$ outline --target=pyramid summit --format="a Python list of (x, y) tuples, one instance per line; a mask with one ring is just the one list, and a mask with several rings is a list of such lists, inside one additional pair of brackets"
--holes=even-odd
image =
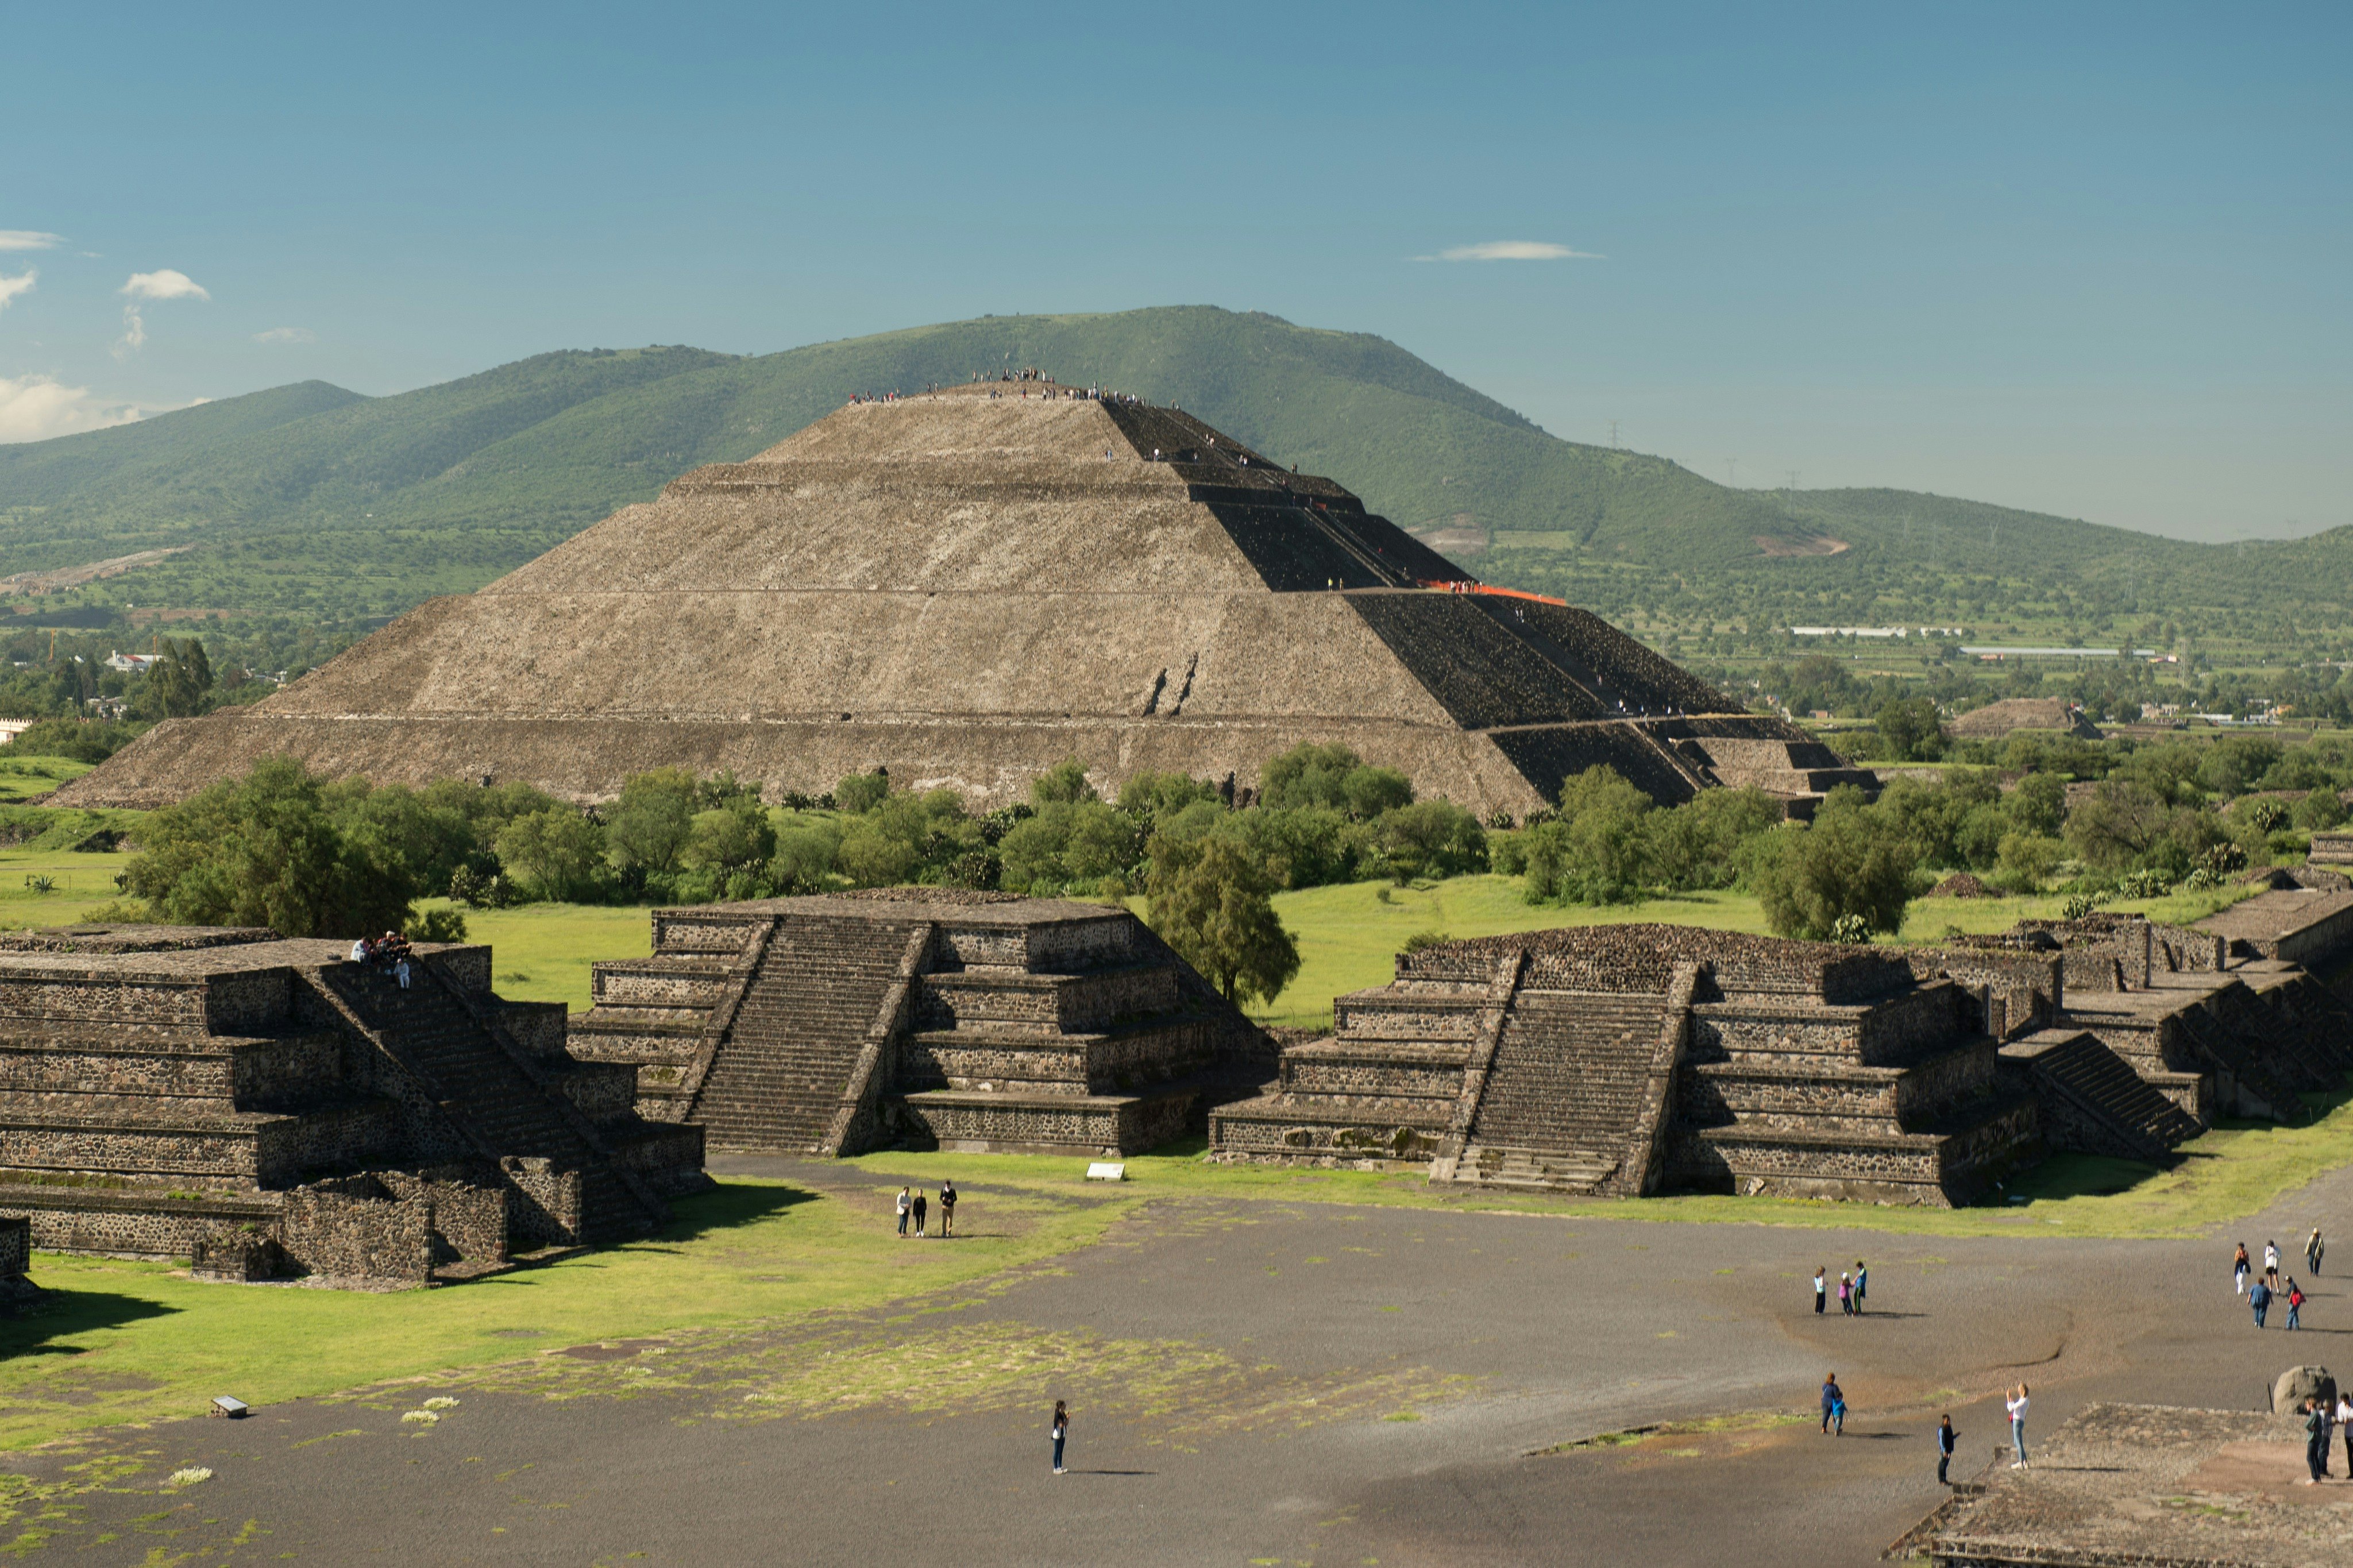
[(999, 381), (844, 406), (746, 462), (700, 468), (475, 594), (428, 602), (259, 705), (165, 723), (55, 796), (60, 805), (153, 806), (175, 801), (271, 753), (290, 753), (327, 773), (416, 783), (448, 776), (522, 781), (583, 802), (612, 798), (630, 774), (670, 764), (813, 794), (881, 765), (902, 786), (955, 788), (978, 806), (1024, 798), (1030, 779), (1074, 753), (1102, 783), (1163, 769), (1249, 784), (1268, 760), (1303, 742), (1339, 742), (1482, 815), (1548, 805), (1567, 775), (1606, 762), (1664, 802), (1715, 783), (1755, 784), (1803, 802), (1840, 777), (1838, 759), (1785, 723), (1743, 713), (1724, 695), (1588, 613), (1556, 603), (1489, 592), (1330, 479), (1293, 473), (1179, 410), (1031, 381)]

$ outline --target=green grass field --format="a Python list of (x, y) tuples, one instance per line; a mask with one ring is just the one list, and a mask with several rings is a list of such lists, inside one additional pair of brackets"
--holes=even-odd
[(43, 795), (90, 771), (93, 764), (65, 758), (43, 755), (11, 757), (0, 752), (0, 804), (15, 804)]
[(969, 1281), (1089, 1244), (1145, 1193), (1143, 1188), (1080, 1192), (1075, 1168), (1064, 1187), (1085, 1202), (1040, 1191), (967, 1197), (955, 1243), (900, 1244), (892, 1234), (887, 1194), (820, 1191), (775, 1183), (730, 1179), (716, 1192), (673, 1204), (677, 1220), (662, 1236), (448, 1289), (377, 1293), (195, 1282), (167, 1264), (41, 1254), (33, 1275), (48, 1295), (24, 1316), (0, 1320), (0, 1451), (19, 1449), (92, 1427), (198, 1414), (219, 1393), (266, 1405), (447, 1369), (480, 1366), (588, 1342), (864, 1307)]

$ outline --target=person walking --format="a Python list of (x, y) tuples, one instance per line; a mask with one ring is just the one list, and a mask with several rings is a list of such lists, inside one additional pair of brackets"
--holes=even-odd
[(912, 1201), (912, 1208), (915, 1237), (921, 1238), (924, 1237), (927, 1208), (927, 1199), (922, 1189), (915, 1189)]
[(942, 1237), (953, 1237), (955, 1210), (958, 1195), (951, 1181), (944, 1181), (938, 1199), (942, 1223)]
[(2278, 1272), (2279, 1252), (2275, 1242), (2267, 1241), (2264, 1249), (2264, 1259), (2263, 1273), (2265, 1283), (2276, 1291), (2278, 1285)]
[(1052, 1448), (1052, 1474), (1059, 1475), (1065, 1473), (1064, 1458), (1065, 1444), (1070, 1420), (1065, 1401), (1056, 1400), (1050, 1427)]
[(1947, 1413), (1942, 1416), (1936, 1435), (1938, 1453), (1937, 1479), (1939, 1485), (1949, 1485), (1948, 1468), (1955, 1454), (1957, 1435), (1952, 1425), (1950, 1416)]
[(2237, 1293), (2242, 1295), (2245, 1293), (2251, 1270), (2251, 1263), (2245, 1245), (2242, 1242), (2237, 1245), (2233, 1267), (2234, 1287)]
[(1821, 1430), (1825, 1435), (1831, 1434), (1833, 1414), (1843, 1407), (1843, 1395), (1833, 1372), (1826, 1374), (1820, 1392)]
[(2027, 1384), (2021, 1383), (2005, 1401), (2014, 1451), (2017, 1457), (2012, 1468), (2028, 1468), (2028, 1459), (2023, 1436), (2030, 1403), (2030, 1392)]
[(898, 1234), (903, 1239), (907, 1235), (911, 1205), (910, 1188), (902, 1186), (896, 1199), (896, 1210), (898, 1224)]
[(1813, 1289), (1814, 1310), (1818, 1316), (1825, 1312), (1827, 1287), (1826, 1269), (1819, 1267), (1812, 1281)]
[(2306, 1299), (2296, 1280), (2291, 1276), (2287, 1281), (2287, 1287), (2284, 1299), (2287, 1305), (2287, 1313), (2284, 1327), (2291, 1331), (2300, 1329), (2300, 1310)]
[(2325, 1247), (2320, 1229), (2316, 1226), (2308, 1237), (2305, 1250), (2309, 1271), (2317, 1277), (2320, 1273)]
[(2317, 1484), (2327, 1478), (2327, 1446), (2330, 1419), (2318, 1396), (2308, 1398), (2302, 1406), (2307, 1436), (2306, 1458), (2310, 1474), (2304, 1484)]
[(1855, 1268), (1855, 1279), (1853, 1296), (1855, 1314), (1862, 1313), (1867, 1294), (1867, 1268), (1863, 1260), (1858, 1259)]
[(2252, 1308), (2254, 1323), (2259, 1330), (2264, 1327), (2268, 1307), (2272, 1298), (2272, 1291), (2261, 1278), (2257, 1278), (2249, 1289), (2248, 1299)]

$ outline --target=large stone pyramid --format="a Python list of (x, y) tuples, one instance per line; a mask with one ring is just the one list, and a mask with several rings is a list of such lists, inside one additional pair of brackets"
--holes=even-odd
[(157, 806), (280, 752), (332, 773), (417, 783), (444, 776), (525, 781), (582, 801), (611, 798), (630, 773), (670, 763), (816, 795), (847, 773), (883, 766), (902, 785), (955, 787), (979, 806), (1020, 798), (1035, 774), (1076, 753), (1103, 784), (1151, 769), (1251, 784), (1266, 760), (1303, 741), (1338, 742), (1483, 815), (1546, 805), (1569, 773), (1607, 762), (1668, 802), (1715, 782), (1757, 783), (1801, 803), (1837, 778), (1838, 760), (1785, 724), (1740, 713), (1720, 693), (1586, 612), (1546, 602), (1451, 591), (1466, 574), (1326, 479), (1289, 473), (1182, 412), (1029, 383), (991, 383), (897, 401), (853, 403), (748, 461), (698, 468), (474, 595), (430, 601), (260, 705), (165, 724), (58, 795), (60, 804)]

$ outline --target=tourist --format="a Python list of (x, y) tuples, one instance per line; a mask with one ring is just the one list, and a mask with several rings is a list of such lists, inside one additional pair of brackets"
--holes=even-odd
[(1826, 1269), (1819, 1267), (1813, 1279), (1814, 1311), (1818, 1316), (1825, 1312), (1827, 1289)]
[(2287, 1314), (2284, 1327), (2292, 1331), (2300, 1328), (2300, 1310), (2306, 1298), (2295, 1279), (2291, 1276), (2287, 1281), (2285, 1299), (2287, 1305)]
[(2237, 1294), (2243, 1295), (2246, 1291), (2251, 1267), (2249, 1255), (2243, 1242), (2237, 1244), (2233, 1267), (2234, 1284)]
[(1056, 1400), (1050, 1428), (1052, 1446), (1052, 1474), (1059, 1475), (1065, 1473), (1064, 1450), (1070, 1419), (1065, 1401)]
[(2028, 1461), (2023, 1435), (2030, 1402), (2028, 1384), (2021, 1383), (2005, 1401), (2016, 1458), (2012, 1468), (2027, 1468)]
[(2348, 1478), (2353, 1478), (2353, 1387), (2348, 1387), (2340, 1392), (2334, 1414), (2336, 1422), (2343, 1439), (2348, 1465)]
[(896, 1200), (896, 1210), (898, 1220), (898, 1233), (902, 1239), (907, 1234), (911, 1205), (910, 1189), (902, 1185)]
[(1843, 1316), (1852, 1316), (1855, 1310), (1851, 1276), (1842, 1269), (1838, 1289), (1838, 1295)]
[(2263, 1279), (2258, 1278), (2252, 1284), (2248, 1295), (2255, 1326), (2259, 1329), (2264, 1328), (2268, 1306), (2272, 1298), (2272, 1291)]
[(1821, 1430), (1825, 1435), (1831, 1434), (1833, 1413), (1843, 1408), (1843, 1395), (1833, 1372), (1826, 1374), (1820, 1392)]
[(2330, 1417), (2317, 1396), (2306, 1399), (2303, 1407), (2307, 1436), (2306, 1459), (2310, 1474), (2304, 1484), (2317, 1484), (2327, 1477), (2327, 1447)]
[(938, 1199), (941, 1215), (943, 1237), (952, 1237), (955, 1206), (958, 1195), (951, 1181), (944, 1181)]
[(2264, 1263), (2263, 1271), (2265, 1282), (2275, 1291), (2278, 1284), (2278, 1274), (2279, 1254), (2275, 1242), (2267, 1241), (2264, 1250)]
[(1936, 1479), (1940, 1485), (1949, 1485), (1948, 1468), (1956, 1451), (1957, 1435), (1950, 1417), (1948, 1413), (1942, 1416), (1936, 1435), (1939, 1457)]
[(1867, 1268), (1863, 1261), (1859, 1259), (1855, 1268), (1854, 1310), (1858, 1316), (1862, 1312), (1864, 1300), (1867, 1295)]
[(2314, 1402), (2315, 1410), (2323, 1421), (2316, 1456), (2318, 1474), (2316, 1479), (2326, 1479), (2328, 1476), (2329, 1439), (2335, 1425), (2335, 1403), (2325, 1393), (2316, 1395)]
[(2310, 1234), (2305, 1249), (2309, 1270), (2317, 1277), (2321, 1270), (2321, 1262), (2325, 1248), (2320, 1230), (2316, 1226)]
[(927, 1199), (922, 1189), (915, 1189), (912, 1201), (912, 1209), (915, 1237), (921, 1238), (924, 1237), (927, 1208)]
[(365, 964), (370, 955), (370, 941), (364, 937), (354, 940), (348, 957), (348, 963)]

